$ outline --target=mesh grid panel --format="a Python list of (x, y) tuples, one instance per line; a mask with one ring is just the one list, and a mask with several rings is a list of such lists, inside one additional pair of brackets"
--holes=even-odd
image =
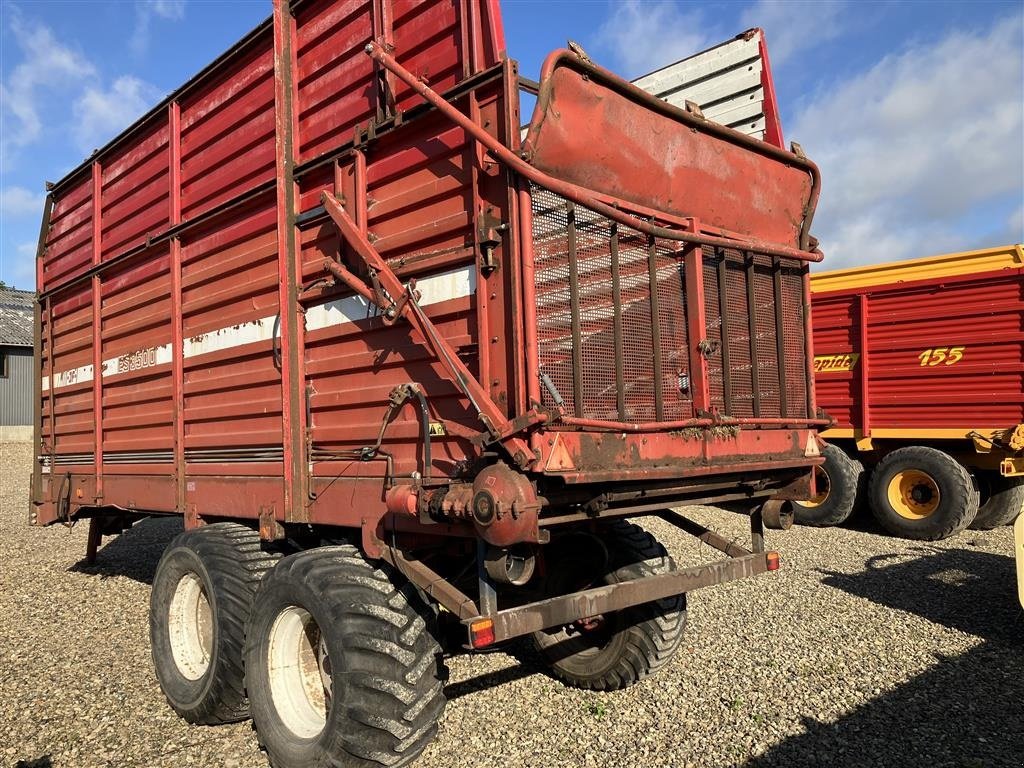
[[(653, 239), (638, 231), (618, 225), (547, 190), (533, 186), (532, 201), (539, 368), (564, 401), (567, 412), (587, 418), (634, 422), (683, 420), (695, 416), (692, 400), (683, 250), (678, 242)], [(706, 362), (712, 406), (728, 416), (755, 416), (755, 400), (760, 417), (807, 416), (806, 365), (802, 319), (802, 266), (797, 262), (774, 262), (769, 257), (725, 249), (714, 253), (705, 249), (703, 273), (707, 335), (712, 350)], [(784, 374), (787, 408), (783, 415), (776, 327), (775, 271), (779, 270), (782, 303)], [(554, 406), (554, 398), (546, 386), (541, 388), (544, 404)], [(752, 311), (755, 321), (753, 346), (748, 320)], [(724, 302), (719, 291), (719, 279), (725, 280)], [(574, 323), (573, 307), (578, 305), (578, 324)]]

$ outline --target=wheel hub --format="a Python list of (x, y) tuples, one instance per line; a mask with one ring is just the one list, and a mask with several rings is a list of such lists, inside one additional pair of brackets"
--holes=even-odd
[(890, 481), (887, 488), (887, 497), (894, 511), (902, 517), (912, 520), (924, 519), (935, 513), (941, 501), (941, 494), (935, 479), (922, 470), (908, 469), (896, 473)]
[(301, 738), (312, 738), (319, 734), (326, 725), (327, 714), (330, 708), (332, 688), (332, 669), (325, 639), (312, 615), (302, 607), (292, 605), (285, 608), (275, 619), (270, 632), (267, 652), (269, 676), (272, 699), (278, 715), (285, 726)]
[(177, 584), (170, 603), (168, 615), (168, 632), (173, 659), (180, 673), (188, 680), (198, 680), (205, 674), (210, 665), (213, 649), (213, 616), (211, 606), (199, 576), (191, 571), (183, 575)]

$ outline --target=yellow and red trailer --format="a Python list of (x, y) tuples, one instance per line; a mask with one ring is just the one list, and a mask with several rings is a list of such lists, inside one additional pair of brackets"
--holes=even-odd
[(834, 421), (822, 435), (830, 444), (816, 484), (817, 496), (799, 507), (798, 518), (811, 525), (839, 524), (860, 505), (866, 505), (886, 530), (907, 538), (931, 540), (947, 537), (967, 527), (987, 529), (1013, 523), (1024, 504), (1024, 248), (1014, 245), (816, 273), (811, 278), (815, 385), (818, 403)]

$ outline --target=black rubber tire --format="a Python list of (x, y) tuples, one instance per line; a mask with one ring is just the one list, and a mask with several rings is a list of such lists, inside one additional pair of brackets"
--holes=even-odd
[[(607, 641), (598, 648), (589, 647), (583, 634), (568, 635), (565, 631), (533, 633), (534, 645), (554, 676), (572, 687), (600, 691), (618, 690), (638, 682), (665, 665), (680, 646), (686, 621), (686, 605), (685, 594), (639, 605), (605, 616), (603, 620), (611, 624), (604, 629)], [(601, 539), (608, 551), (609, 561), (603, 583), (610, 584), (668, 572), (675, 569), (674, 561), (651, 534), (627, 521), (616, 521), (601, 532)]]
[[(412, 762), (435, 736), (438, 720), (446, 704), (442, 686), (447, 676), (436, 634), (436, 614), (414, 585), (393, 570), (371, 564), (351, 545), (321, 547), (284, 558), (263, 581), (249, 625), (246, 653), (247, 682), (254, 727), (271, 764), (279, 768), (402, 766)], [(272, 627), (279, 616), (293, 605), (306, 610), (318, 625), (330, 662), (331, 704), (326, 707), (326, 723), (319, 732), (306, 738), (292, 730), (282, 719), (272, 693), (268, 658)]]
[[(948, 454), (933, 448), (921, 446), (911, 446), (898, 449), (886, 455), (872, 470), (869, 488), (869, 497), (872, 513), (880, 525), (891, 534), (906, 539), (929, 541), (945, 539), (967, 528), (974, 520), (979, 508), (979, 496), (968, 470)], [(912, 519), (901, 516), (890, 504), (887, 494), (888, 485), (897, 473), (911, 469), (925, 472), (933, 479), (939, 491), (940, 499), (938, 507), (927, 517)]]
[[(240, 524), (224, 522), (212, 524), (180, 534), (168, 545), (157, 567), (152, 586), (150, 606), (150, 639), (154, 667), (162, 690), (171, 707), (188, 722), (198, 724), (216, 724), (239, 721), (248, 717), (248, 704), (245, 693), (243, 659), (245, 629), (260, 580), (277, 559), (275, 555), (263, 551), (258, 533)], [(212, 635), (208, 666), (201, 676), (193, 680), (184, 675), (174, 659), (170, 636), (170, 606), (178, 585), (188, 573), (197, 577), (211, 609)]]
[(988, 497), (980, 507), (976, 517), (969, 527), (978, 530), (989, 530), (1003, 526), (1012, 525), (1016, 519), (1024, 510), (1024, 478), (1007, 478), (990, 471), (982, 481), (987, 485)]
[(807, 526), (822, 527), (839, 525), (846, 521), (862, 503), (867, 479), (863, 464), (849, 456), (840, 447), (829, 444), (822, 451), (825, 461), (819, 470), (826, 475), (828, 486), (828, 494), (818, 506), (810, 507), (794, 501), (795, 522)]

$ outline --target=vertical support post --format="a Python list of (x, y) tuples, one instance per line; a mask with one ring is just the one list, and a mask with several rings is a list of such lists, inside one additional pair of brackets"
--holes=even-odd
[(477, 540), (477, 566), (479, 597), (478, 604), (481, 616), (490, 616), (497, 613), (497, 597), (494, 585), (486, 571), (485, 562), (487, 544), (481, 539)]
[(732, 414), (734, 410), (732, 387), (732, 377), (730, 343), (731, 337), (728, 298), (728, 288), (727, 259), (724, 250), (716, 249), (717, 262), (716, 267), (716, 273), (719, 298), (719, 308), (721, 315), (721, 345), (723, 385), (723, 407), (725, 415)]
[[(391, 71), (384, 68), (379, 62), (373, 61), (377, 121), (380, 122), (395, 113), (395, 76)], [(388, 52), (393, 51), (393, 20), (391, 16), (391, 0), (373, 0), (372, 16), (374, 40), (384, 47)]]
[(45, 303), (48, 354), (47, 359), (48, 403), (50, 434), (50, 443), (49, 447), (51, 475), (48, 479), (52, 480), (56, 464), (55, 460), (57, 437), (55, 419), (55, 382), (54, 378), (55, 370), (55, 359), (53, 332), (53, 295), (46, 296)]
[(757, 553), (765, 552), (764, 538), (763, 521), (761, 507), (759, 506), (751, 513), (750, 520), (752, 547), (752, 552)]
[(583, 367), (580, 294), (579, 283), (579, 273), (576, 234), (575, 204), (566, 200), (567, 218), (567, 253), (569, 273), (573, 374), (573, 402), (575, 416), (580, 417), (584, 416), (583, 399)]
[[(102, 341), (102, 288), (99, 273), (92, 276), (92, 303), (93, 389), (95, 491), (94, 501), (98, 503), (103, 499), (103, 407), (102, 398), (103, 384)], [(92, 193), (93, 201), (92, 224), (92, 263), (94, 267), (100, 264), (102, 255), (102, 169), (98, 160), (92, 163)]]
[(749, 351), (751, 366), (753, 409), (753, 416), (756, 418), (761, 416), (760, 382), (757, 343), (757, 310), (755, 288), (756, 274), (753, 253), (746, 252), (744, 256), (745, 262), (745, 277), (747, 304)]
[(518, 178), (518, 208), (520, 233), (523, 307), (525, 359), (528, 404), (541, 403), (539, 361), (539, 344), (537, 323), (535, 257), (533, 240), (532, 199), (527, 180)]
[(788, 414), (785, 344), (783, 314), (782, 271), (781, 259), (774, 255), (772, 262), (773, 295), (776, 341), (776, 356), (778, 373), (780, 408), (780, 416), (786, 418)]
[[(33, 303), (33, 336), (36, 353), (33, 364), (34, 382), (33, 426), (33, 461), (32, 482), (30, 496), (30, 522), (34, 523), (36, 519), (36, 511), (34, 503), (43, 499), (42, 484), (42, 469), (39, 459), (43, 452), (42, 439), (42, 421), (43, 417), (42, 400), (43, 395), (42, 380), (44, 373), (42, 326), (44, 309), (41, 301), (37, 297)], [(44, 278), (43, 261), (49, 229), (49, 224), (53, 206), (53, 194), (47, 194), (37, 245), (35, 266), (37, 291), (44, 288)], [(46, 393), (48, 400), (52, 397), (52, 382), (49, 383)], [(46, 353), (47, 360), (52, 357), (52, 350), (47, 344)]]
[(305, 454), (305, 410), (303, 406), (304, 384), (301, 364), (304, 344), (302, 317), (298, 301), (301, 266), (299, 259), (295, 215), (297, 193), (294, 175), (297, 127), (295, 69), (295, 22), (287, 0), (274, 0), (273, 25), (274, 32), (276, 169), (277, 181), (277, 224), (279, 279), (279, 302), (281, 321), (282, 412), (284, 509), (285, 520), (303, 522), (307, 520), (308, 476)]
[[(526, 370), (523, 352), (525, 342), (523, 319), (523, 280), (520, 231), (517, 216), (517, 190), (509, 177), (497, 167), (492, 166), (497, 176), (491, 176), (486, 191), (488, 195), (501, 195), (490, 198), (504, 205), (508, 213), (498, 274), (501, 282), (495, 287), (504, 291), (502, 315), (514, 319), (511, 323), (505, 322), (505, 346), (511, 353), (506, 354), (506, 376), (509, 393), (509, 414), (513, 416), (525, 413), (529, 408), (527, 393)], [(497, 139), (517, 152), (520, 140), (518, 67), (515, 62), (506, 60), (502, 65), (502, 98), (500, 103), (489, 103), (484, 106), (495, 115), (490, 129)]]
[[(482, 198), (480, 185), (485, 149), (479, 142), (472, 142), (469, 148), (473, 159), (469, 161), (472, 240), (474, 259), (472, 267), (476, 277), (475, 308), (477, 328), (477, 350), (478, 378), (490, 396), (498, 402), (497, 393), (500, 382), (491, 376), (492, 358), (500, 355), (496, 337), (492, 337), (490, 296), (493, 283), (499, 283), (504, 277), (504, 268), (488, 271), (483, 268), (481, 256), (481, 229), (484, 225), (484, 202)], [(474, 90), (464, 96), (468, 103), (468, 113), (475, 124), (482, 125), (479, 103)]]
[(620, 259), (619, 250), (618, 224), (612, 221), (610, 240), (610, 262), (612, 286), (614, 359), (616, 380), (616, 406), (619, 419), (625, 421), (627, 417), (625, 399), (624, 345), (621, 294)]
[(657, 278), (657, 246), (655, 238), (648, 236), (649, 301), (650, 310), (653, 368), (653, 392), (655, 408), (655, 421), (664, 421), (663, 360), (661, 344), (661, 334), (660, 313)]
[[(176, 510), (183, 515), (185, 510), (186, 468), (184, 454), (184, 421), (183, 338), (182, 282), (182, 263), (181, 244), (179, 236), (174, 236), (170, 242), (172, 353), (172, 388), (174, 423), (174, 465), (176, 492)], [(180, 104), (173, 100), (168, 106), (168, 116), (169, 134), (170, 226), (174, 227), (181, 222), (181, 143)]]
[(102, 518), (98, 516), (94, 516), (89, 519), (89, 524), (87, 540), (87, 546), (85, 559), (86, 565), (91, 566), (95, 564), (98, 549), (102, 541)]
[(349, 213), (361, 233), (366, 236), (368, 228), (367, 179), (366, 160), (364, 152), (359, 149), (352, 149), (348, 157), (350, 162), (343, 165), (340, 158), (335, 164), (335, 175), (334, 186), (335, 196), (344, 201), (345, 208)]
[(859, 305), (858, 310), (859, 328), (858, 341), (860, 348), (859, 373), (859, 382), (861, 398), (860, 409), (860, 437), (867, 438), (871, 436), (870, 382), (870, 360), (868, 331), (869, 311), (869, 296), (865, 293), (861, 293), (858, 297)]
[(814, 386), (814, 352), (812, 328), (812, 317), (810, 283), (810, 273), (809, 264), (805, 263), (802, 266), (803, 305), (802, 320), (804, 328), (804, 342), (806, 362), (805, 374), (806, 378), (807, 412), (807, 418), (816, 418), (816, 400)]
[[(699, 412), (707, 413), (711, 412), (711, 401), (707, 359), (701, 348), (707, 337), (707, 322), (703, 274), (704, 268), (702, 247), (694, 246), (684, 251), (685, 308), (690, 362), (689, 366), (690, 388), (695, 416)], [(697, 222), (693, 221), (693, 231), (698, 231)]]

